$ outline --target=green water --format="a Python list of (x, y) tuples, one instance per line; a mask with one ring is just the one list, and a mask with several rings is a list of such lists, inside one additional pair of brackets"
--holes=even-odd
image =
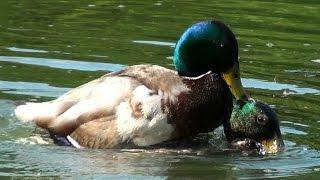
[[(87, 1), (71, 1), (55, 0), (41, 1), (11, 0), (0, 2), (0, 176), (9, 178), (19, 176), (50, 178), (130, 178), (144, 179), (155, 178), (218, 178), (235, 179), (278, 177), (316, 178), (320, 175), (320, 135), (319, 131), (320, 115), (320, 2), (316, 0), (300, 1), (302, 0), (246, 1), (235, 0), (199, 1)], [(280, 154), (264, 156), (247, 156), (240, 153), (231, 153), (224, 151), (224, 137), (215, 137), (217, 143), (213, 143), (214, 153), (195, 153), (190, 149), (175, 151), (161, 150), (157, 151), (99, 150), (81, 150), (53, 145), (48, 139), (41, 139), (39, 133), (34, 131), (34, 126), (20, 123), (13, 115), (13, 110), (17, 104), (27, 101), (44, 101), (60, 95), (68, 90), (108, 72), (120, 69), (125, 65), (150, 63), (172, 68), (172, 52), (174, 44), (186, 27), (195, 22), (215, 18), (227, 23), (235, 33), (239, 42), (240, 52), (240, 61), (244, 84), (253, 97), (264, 101), (274, 106), (281, 120), (281, 129), (285, 139), (286, 149)]]

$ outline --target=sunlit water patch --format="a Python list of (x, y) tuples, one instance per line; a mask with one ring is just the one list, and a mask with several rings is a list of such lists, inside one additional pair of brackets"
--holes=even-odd
[(143, 44), (152, 45), (163, 46), (174, 47), (175, 45), (175, 43), (169, 42), (155, 41), (139, 40), (134, 40), (131, 42), (136, 43)]
[(124, 66), (125, 65), (108, 63), (91, 62), (83, 61), (67, 60), (57, 59), (43, 58), (23, 57), (22, 57), (0, 56), (0, 61), (5, 62), (11, 62), (16, 63), (33, 65), (42, 66), (61, 69), (68, 69), (84, 71), (116, 71), (121, 70)]
[(21, 52), (34, 53), (46, 53), (49, 51), (34, 49), (20, 48), (14, 47), (8, 47), (7, 49), (11, 51), (17, 52)]
[[(20, 57), (0, 56), (0, 61), (9, 62), (42, 66), (53, 68), (64, 69), (69, 69), (83, 71), (106, 71), (106, 72), (122, 70), (126, 65), (107, 63), (94, 62), (80, 61), (68, 60), (56, 59), (40, 58), (24, 57)], [(245, 87), (249, 88), (270, 90), (277, 91), (283, 91), (284, 95), (297, 94), (301, 95), (304, 94), (313, 94), (320, 95), (320, 90), (312, 88), (300, 87), (296, 85), (268, 81), (250, 78), (242, 78), (243, 83)], [(33, 84), (35, 85), (25, 82), (17, 83), (13, 82), (9, 83), (1, 82), (0, 87), (10, 89), (11, 85), (13, 89), (17, 89), (17, 85), (25, 91), (16, 91), (15, 94), (21, 93), (25, 94), (27, 88), (29, 93), (35, 94), (40, 91), (32, 91), (35, 89), (52, 89), (51, 92), (55, 91), (55, 88), (51, 87), (47, 85)], [(61, 88), (58, 88), (56, 92), (59, 93)], [(24, 83), (27, 84), (24, 89)], [(39, 85), (39, 87), (35, 86)]]
[(2, 81), (0, 79), (0, 91), (4, 93), (22, 95), (38, 96), (43, 97), (57, 97), (61, 95), (69, 90), (69, 88), (55, 87), (44, 83), (24, 82), (20, 82)]
[(320, 63), (320, 59), (316, 59), (314, 60), (310, 60), (313, 62)]
[(299, 95), (306, 94), (314, 94), (318, 95), (320, 94), (320, 90), (317, 89), (300, 87), (296, 85), (291, 84), (287, 84), (275, 82), (270, 82), (265, 80), (261, 80), (249, 78), (243, 78), (243, 85), (248, 88), (253, 88), (271, 90), (278, 91), (283, 90), (286, 95), (293, 94), (301, 94)]

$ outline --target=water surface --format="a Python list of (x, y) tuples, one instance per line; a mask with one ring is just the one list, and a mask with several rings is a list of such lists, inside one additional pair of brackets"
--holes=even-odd
[[(275, 177), (317, 178), (320, 170), (320, 143), (319, 139), (320, 107), (320, 18), (319, 20), (320, 5), (317, 0), (300, 1), (296, 0), (256, 1), (236, 0), (224, 1), (220, 0), (211, 2), (205, 1), (109, 1), (24, 1), (0, 1), (0, 177), (16, 177), (20, 176), (50, 178), (68, 177), (79, 178), (134, 178), (138, 179), (193, 178), (229, 178), (250, 179)], [(239, 42), (240, 61), (243, 77), (243, 82), (251, 95), (272, 105), (279, 115), (286, 146), (284, 152), (275, 155), (259, 156), (249, 156), (245, 154), (226, 151), (225, 140), (220, 129), (215, 133), (211, 140), (210, 151), (205, 147), (201, 148), (141, 150), (81, 150), (53, 145), (44, 133), (30, 125), (22, 124), (13, 115), (13, 110), (17, 105), (26, 101), (44, 101), (57, 97), (72, 88), (109, 72), (119, 70), (128, 65), (146, 63), (156, 64), (172, 68), (172, 51), (175, 43), (184, 29), (196, 21), (216, 18), (228, 24), (235, 33)]]

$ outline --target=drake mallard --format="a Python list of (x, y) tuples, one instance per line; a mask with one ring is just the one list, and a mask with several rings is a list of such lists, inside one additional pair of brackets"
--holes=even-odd
[(269, 149), (277, 148), (282, 142), (278, 119), (270, 107), (249, 97), (243, 88), (240, 77), (237, 40), (231, 30), (224, 23), (217, 21), (203, 21), (193, 25), (186, 30), (177, 43), (174, 52), (174, 63), (176, 71), (155, 65), (136, 65), (127, 67), (120, 71), (107, 74), (97, 79), (71, 90), (57, 99), (48, 102), (36, 103), (27, 103), (16, 108), (15, 113), (20, 120), (34, 122), (37, 126), (49, 130), (50, 133), (70, 137), (82, 146), (93, 148), (119, 148), (129, 146), (135, 146), (144, 147), (161, 143), (165, 141), (174, 140), (212, 131), (220, 125), (224, 125), (224, 130), (228, 141), (249, 138), (261, 142)]

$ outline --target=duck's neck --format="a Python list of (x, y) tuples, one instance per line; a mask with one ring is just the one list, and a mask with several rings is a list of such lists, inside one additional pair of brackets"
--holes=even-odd
[(229, 119), (231, 113), (232, 103), (232, 96), (228, 88), (228, 87), (219, 74), (209, 72), (201, 76), (192, 78), (188, 77), (183, 77), (183, 82), (187, 85), (190, 90), (190, 92), (183, 93), (179, 95), (178, 100), (179, 103), (186, 106), (171, 106), (171, 110), (173, 122), (177, 128), (178, 132), (186, 136), (201, 133), (211, 132), (213, 130), (217, 127), (223, 124), (223, 122)]

